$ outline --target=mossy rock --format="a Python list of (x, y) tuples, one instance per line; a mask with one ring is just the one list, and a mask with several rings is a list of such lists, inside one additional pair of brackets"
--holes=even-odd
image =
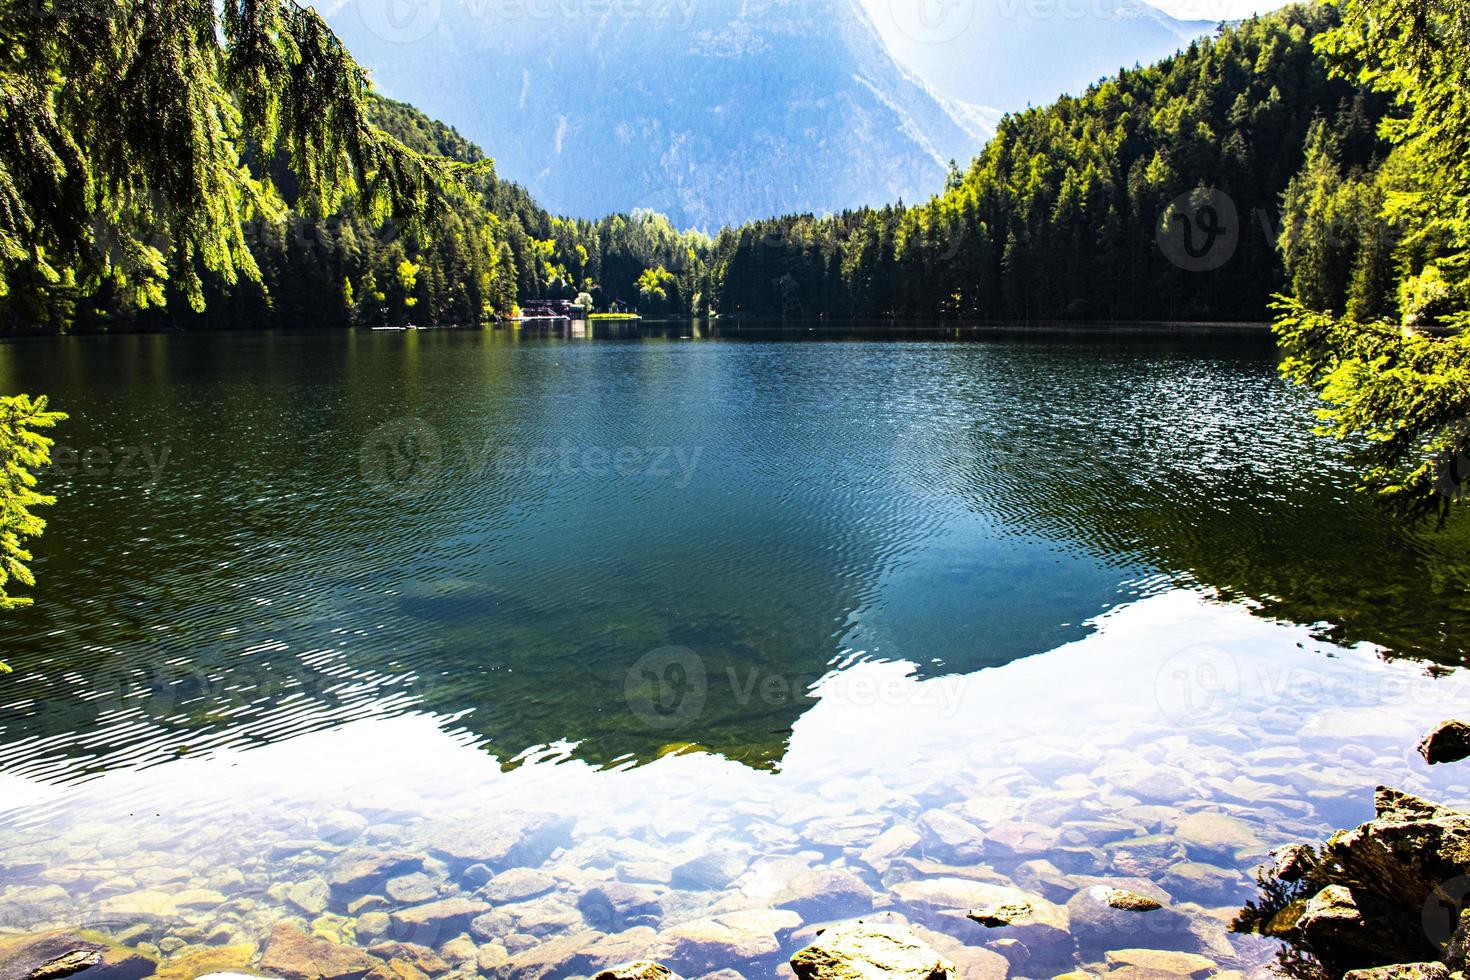
[(258, 953), (257, 947), (251, 943), (215, 947), (195, 947), (170, 958), (159, 966), (154, 980), (190, 980), (213, 973), (240, 972), (261, 975), (250, 969)]
[(1292, 935), (1297, 923), (1305, 912), (1308, 900), (1305, 896), (1291, 902), (1271, 917), (1262, 930), (1263, 934), (1278, 938), (1288, 938)]

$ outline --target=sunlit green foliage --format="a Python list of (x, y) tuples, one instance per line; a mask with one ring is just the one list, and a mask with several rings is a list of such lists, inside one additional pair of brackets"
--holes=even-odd
[(1398, 111), (1382, 123), (1381, 134), (1395, 149), (1382, 177), (1387, 191), (1383, 217), (1406, 231), (1397, 256), (1404, 281), (1427, 277), (1427, 282), (1403, 295), (1425, 292), (1441, 294), (1442, 308), (1420, 311), (1423, 319), (1464, 326), (1470, 316), (1470, 138), (1470, 7), (1458, 0), (1341, 0), (1343, 26), (1321, 37), (1319, 47), (1334, 58), (1336, 70), (1393, 97)]
[(1309, 308), (1347, 310), (1349, 317), (1371, 319), (1392, 307), (1394, 300), (1388, 265), (1394, 237), (1391, 227), (1380, 218), (1384, 203), (1383, 190), (1373, 175), (1357, 171), (1345, 177), (1339, 165), (1335, 139), (1322, 121), (1313, 126), (1303, 170), (1290, 182), (1283, 199), (1283, 225), (1279, 243), (1291, 291)]
[(1393, 149), (1381, 166), (1370, 172), (1340, 173), (1331, 146), (1316, 147), (1289, 192), (1283, 248), (1291, 271), (1292, 298), (1282, 300), (1276, 330), (1289, 356), (1282, 368), (1290, 378), (1318, 389), (1325, 402), (1323, 432), (1361, 447), (1365, 487), (1409, 515), (1447, 514), (1451, 504), (1464, 498), (1463, 482), (1470, 477), (1470, 336), (1462, 331), (1470, 324), (1470, 8), (1458, 0), (1342, 0), (1342, 26), (1319, 37), (1317, 44), (1340, 74), (1392, 96), (1396, 111), (1381, 123), (1381, 136)]
[(1470, 351), (1463, 336), (1447, 339), (1411, 330), (1389, 322), (1361, 323), (1310, 310), (1293, 300), (1285, 300), (1275, 327), (1288, 356), (1282, 369), (1292, 380), (1315, 387), (1328, 405), (1322, 411), (1322, 433), (1356, 443), (1364, 464), (1364, 485), (1410, 515), (1443, 513), (1449, 504), (1463, 496), (1463, 485), (1470, 475), (1470, 367)]
[(37, 472), (49, 464), (52, 441), (41, 433), (65, 419), (64, 414), (48, 411), (46, 399), (18, 396), (0, 396), (0, 611), (31, 604), (31, 598), (9, 594), (13, 583), (33, 587), (35, 579), (29, 567), (32, 556), (26, 548), (27, 540), (41, 534), (46, 523), (34, 513), (34, 508), (52, 503), (54, 499), (37, 492)]
[(639, 298), (642, 303), (652, 305), (660, 305), (668, 301), (668, 286), (674, 281), (674, 276), (662, 267), (645, 269), (638, 279)]
[(142, 309), (165, 302), (164, 284), (173, 274), (187, 303), (197, 311), (205, 305), (204, 271), (227, 284), (261, 277), (246, 234), (250, 222), (279, 223), (285, 209), (271, 179), (245, 165), (246, 145), (262, 160), (281, 154), (289, 163), (296, 197), (305, 214), (327, 214), (350, 196), (361, 214), (378, 221), (389, 216), (407, 227), (431, 223), (444, 211), (446, 195), (469, 168), (464, 164), (417, 154), (371, 123), (368, 79), (314, 10), (283, 0), (36, 0), (5, 5), (0, 36), (0, 297), (8, 297), (10, 314), (43, 319), (107, 283), (125, 304)]

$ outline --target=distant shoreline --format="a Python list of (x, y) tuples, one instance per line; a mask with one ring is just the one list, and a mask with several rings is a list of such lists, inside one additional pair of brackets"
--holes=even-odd
[[(705, 317), (651, 315), (640, 318), (602, 317), (582, 322), (623, 328), (635, 324), (652, 327), (678, 323), (702, 323), (716, 329), (755, 331), (881, 331), (925, 333), (963, 332), (968, 333), (1144, 334), (1173, 335), (1212, 333), (1231, 333), (1270, 336), (1270, 322), (1230, 321), (1113, 321), (942, 319), (910, 318), (876, 319), (777, 319), (739, 315)], [(179, 336), (216, 337), (227, 335), (350, 333), (368, 333), (369, 327), (304, 327), (294, 328), (264, 327), (256, 329), (202, 330), (170, 329), (98, 332), (0, 334), (0, 344), (20, 341), (110, 337)], [(473, 332), (515, 329), (534, 331), (556, 331), (572, 321), (522, 323), (506, 321), (473, 326), (445, 325), (409, 333)]]
[(806, 332), (815, 335), (842, 333), (930, 336), (1002, 334), (1025, 335), (1129, 335), (1152, 336), (1231, 335), (1273, 338), (1271, 323), (1265, 322), (1201, 321), (1103, 321), (893, 318), (889, 319), (794, 319), (784, 320), (736, 315), (711, 318), (668, 317), (645, 317), (641, 323), (651, 328), (678, 323), (701, 323), (715, 335), (745, 333), (793, 334)]

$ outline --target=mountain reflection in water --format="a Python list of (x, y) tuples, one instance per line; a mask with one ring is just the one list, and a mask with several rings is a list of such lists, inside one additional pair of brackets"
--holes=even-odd
[(759, 770), (787, 766), (792, 728), (820, 723), (818, 691), (887, 663), (921, 681), (971, 675), (1080, 640), (1106, 611), (1184, 586), (1240, 602), (1338, 643), (1375, 643), (1384, 655), (1460, 664), (1470, 619), (1463, 526), (1438, 535), (1385, 523), (1352, 488), (1338, 450), (1312, 437), (1312, 400), (1279, 380), (1269, 339), (1257, 334), (1038, 333), (1023, 331), (785, 331), (648, 324), (589, 338), (527, 332), (187, 336), (29, 341), (0, 345), (0, 390), (42, 391), (71, 416), (50, 485), (61, 498), (40, 551), (41, 602), (0, 622), (0, 649), (16, 672), (0, 685), (0, 772), (53, 785), (412, 714), (511, 767), (550, 756), (618, 770), (696, 747)]

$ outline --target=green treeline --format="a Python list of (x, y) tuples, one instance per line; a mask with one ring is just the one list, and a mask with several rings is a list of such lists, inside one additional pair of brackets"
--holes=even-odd
[[(1149, 320), (1261, 320), (1284, 280), (1277, 244), (1281, 196), (1300, 167), (1309, 132), (1327, 133), (1344, 168), (1372, 166), (1380, 152), (1375, 130), (1387, 100), (1330, 74), (1312, 40), (1338, 21), (1333, 7), (1295, 7), (1245, 22), (1156, 65), (1121, 72), (1079, 96), (1006, 117), (995, 137), (965, 173), (954, 172), (944, 193), (919, 206), (868, 210), (822, 219), (796, 217), (758, 223), (720, 236), (717, 248), (718, 309), (726, 314)], [(1228, 259), (1209, 271), (1182, 268), (1158, 245), (1158, 229), (1171, 218), (1171, 203), (1199, 188), (1226, 196), (1236, 210)]]
[[(474, 325), (514, 311), (523, 302), (545, 299), (573, 299), (586, 291), (600, 308), (620, 303), (661, 311), (685, 311), (703, 303), (695, 253), (708, 245), (703, 236), (677, 232), (660, 214), (614, 215), (597, 221), (556, 218), (537, 205), (523, 188), (485, 171), (470, 178), (470, 197), (453, 202), (441, 224), (422, 235), (405, 233), (391, 222), (373, 225), (345, 207), (343, 216), (314, 220), (293, 209), (283, 225), (259, 224), (262, 282), (244, 284), (223, 303), (211, 302), (200, 320), (220, 328), (376, 325), (414, 320), (426, 323)], [(422, 154), (473, 163), (485, 159), (481, 150), (450, 128), (401, 103), (378, 99), (373, 106), (373, 122)], [(640, 296), (638, 282), (649, 270), (681, 269), (665, 283), (662, 296)], [(272, 174), (276, 186), (289, 186), (289, 172)]]
[[(477, 324), (513, 311), (522, 302), (590, 293), (599, 306), (621, 303), (657, 311), (684, 311), (702, 306), (708, 293), (699, 256), (709, 245), (705, 236), (676, 232), (660, 214), (616, 215), (597, 221), (558, 219), (537, 206), (525, 190), (484, 168), (465, 178), (468, 194), (447, 200), (445, 213), (430, 227), (413, 229), (367, 217), (349, 193), (329, 217), (316, 217), (300, 202), (295, 176), (285, 157), (277, 157), (264, 175), (287, 205), (282, 215), (247, 221), (243, 232), (261, 275), (232, 282), (201, 269), (205, 303), (195, 310), (179, 292), (179, 276), (164, 283), (165, 304), (142, 307), (130, 302), (130, 291), (108, 287), (85, 298), (77, 288), (51, 287), (10, 302), (7, 319), (28, 320), (26, 302), (43, 311), (31, 325), (53, 331), (344, 327), (406, 322)], [(373, 123), (419, 154), (467, 163), (487, 162), (481, 150), (452, 130), (404, 104), (373, 97), (368, 110)], [(658, 295), (640, 294), (639, 279), (666, 271)]]
[[(249, 143), (244, 162), (283, 202), (279, 214), (258, 208), (242, 225), (259, 277), (225, 275), (181, 254), (161, 231), (156, 246), (174, 270), (159, 286), (167, 305), (138, 301), (132, 282), (22, 282), (0, 306), (10, 330), (68, 331), (332, 327), (406, 322), (476, 324), (510, 313), (527, 301), (589, 294), (600, 309), (623, 304), (645, 312), (798, 317), (931, 317), (1262, 320), (1271, 295), (1312, 274), (1335, 296), (1354, 278), (1359, 296), (1375, 295), (1383, 269), (1358, 272), (1336, 244), (1325, 270), (1305, 271), (1315, 256), (1303, 223), (1281, 218), (1282, 199), (1298, 211), (1327, 173), (1376, 173), (1386, 153), (1376, 133), (1389, 98), (1333, 73), (1313, 40), (1339, 23), (1336, 8), (1311, 5), (1248, 20), (1157, 65), (1123, 71), (1076, 97), (1007, 117), (980, 157), (928, 203), (761, 221), (710, 237), (676, 230), (658, 214), (615, 215), (596, 221), (557, 218), (538, 206), (522, 187), (496, 177), (479, 148), (405, 104), (369, 97), (367, 120), (425, 158), (480, 165), (434, 221), (405, 229), (361, 206), (348, 191), (326, 212), (316, 197), (302, 198), (289, 155), (279, 150), (265, 166)], [(1202, 189), (1226, 195), (1235, 211), (1229, 260), (1206, 272), (1181, 268), (1158, 243), (1180, 197)], [(1371, 209), (1378, 201), (1367, 187), (1330, 207)]]
[[(314, 9), (282, 0), (34, 0), (0, 7), (0, 327), (64, 330), (85, 318), (110, 321), (175, 300), (198, 313), (206, 308), (206, 293), (262, 279), (250, 228), (285, 225), (285, 197), (241, 155), (246, 146), (258, 159), (282, 162), (297, 213), (339, 214), (349, 201), (367, 225), (439, 228), (451, 201), (468, 199), (467, 181), (483, 176), (490, 166), (423, 155), (375, 124), (368, 78)], [(46, 525), (33, 509), (53, 502), (36, 488), (53, 442), (42, 433), (66, 417), (48, 410), (46, 398), (0, 393), (0, 611), (29, 602), (8, 590), (34, 584), (27, 545)]]

